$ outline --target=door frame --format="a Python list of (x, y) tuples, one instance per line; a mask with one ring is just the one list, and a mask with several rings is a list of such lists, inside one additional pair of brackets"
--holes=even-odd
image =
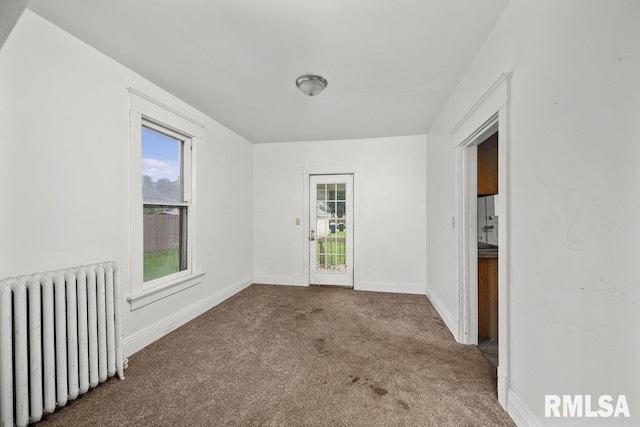
[(477, 146), (493, 133), (498, 130), (498, 147), (499, 159), (498, 164), (499, 202), (498, 216), (500, 224), (498, 270), (498, 309), (499, 323), (498, 327), (499, 363), (497, 370), (498, 382), (498, 401), (507, 411), (510, 391), (511, 356), (510, 347), (510, 176), (510, 122), (509, 114), (511, 73), (506, 73), (501, 75), (468, 111), (450, 132), (453, 136), (456, 163), (455, 174), (456, 205), (457, 265), (456, 277), (459, 287), (459, 306), (458, 341), (465, 344), (477, 344), (478, 312), (477, 253)]
[(318, 168), (310, 167), (303, 168), (303, 230), (302, 236), (303, 242), (303, 268), (304, 286), (310, 286), (310, 255), (309, 238), (310, 220), (309, 216), (310, 208), (310, 176), (315, 175), (352, 175), (353, 179), (353, 238), (353, 289), (358, 290), (360, 286), (359, 271), (359, 254), (360, 254), (357, 228), (360, 221), (360, 201), (359, 197), (360, 179), (360, 173), (353, 169), (338, 167), (335, 168), (323, 166)]
[[(346, 174), (336, 175), (332, 174), (330, 175), (310, 175), (309, 198), (309, 229), (307, 230), (309, 254), (309, 264), (310, 282), (315, 285), (329, 285), (353, 288), (353, 174)], [(320, 237), (317, 221), (317, 184), (333, 184), (342, 182), (345, 184), (345, 197), (344, 199), (346, 216), (345, 239), (345, 272), (328, 272), (318, 271), (317, 266), (317, 247), (316, 242)], [(311, 229), (314, 229), (315, 238), (311, 241)], [(315, 277), (312, 282), (311, 277)], [(313, 272), (310, 270), (314, 268)]]

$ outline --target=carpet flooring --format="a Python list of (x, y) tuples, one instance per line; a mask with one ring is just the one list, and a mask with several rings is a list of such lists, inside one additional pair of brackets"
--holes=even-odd
[(331, 287), (294, 287), (253, 285), (233, 297), (130, 357), (125, 381), (112, 379), (42, 420), (42, 426), (420, 426), (511, 426), (515, 425), (496, 400), (496, 370), (476, 347), (457, 344), (425, 296), (363, 292)]
[(478, 339), (478, 347), (483, 354), (492, 365), (497, 368), (499, 360), (499, 352), (498, 341), (493, 339)]

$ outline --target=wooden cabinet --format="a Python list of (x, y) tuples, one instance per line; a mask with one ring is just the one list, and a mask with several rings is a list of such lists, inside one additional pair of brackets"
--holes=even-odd
[(497, 254), (480, 254), (478, 257), (478, 338), (493, 339), (498, 339), (498, 255)]
[(477, 183), (479, 196), (498, 194), (498, 133), (496, 132), (477, 147)]

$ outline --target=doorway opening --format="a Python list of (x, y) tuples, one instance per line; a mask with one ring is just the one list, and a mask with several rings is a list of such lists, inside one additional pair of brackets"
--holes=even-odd
[(477, 237), (477, 344), (479, 348), (492, 365), (497, 368), (499, 360), (499, 353), (498, 340), (499, 336), (498, 313), (499, 230), (499, 196), (498, 173), (499, 152), (498, 143), (498, 131), (477, 145), (477, 202), (476, 206), (477, 226), (476, 231)]
[(309, 277), (311, 285), (328, 285), (341, 286), (353, 288), (353, 175), (310, 175), (309, 180), (310, 185), (309, 190)]

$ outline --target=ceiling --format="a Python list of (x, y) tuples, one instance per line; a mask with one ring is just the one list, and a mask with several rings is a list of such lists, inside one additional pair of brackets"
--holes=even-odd
[(0, 47), (1, 49), (8, 37), (27, 5), (28, 0), (13, 0), (11, 1), (0, 1)]
[[(31, 10), (173, 94), (254, 143), (395, 136), (425, 133), (446, 101), (506, 7), (509, 0), (270, 0), (266, 1), (252, 0), (32, 0), (28, 6)], [(295, 86), (296, 77), (307, 73), (323, 75), (328, 81), (328, 88), (315, 98), (305, 97)]]

